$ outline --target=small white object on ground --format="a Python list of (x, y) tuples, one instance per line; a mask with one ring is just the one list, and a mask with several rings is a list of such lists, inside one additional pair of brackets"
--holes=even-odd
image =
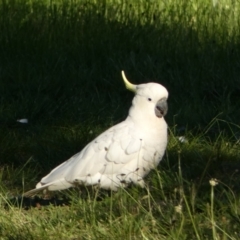
[(24, 123), (26, 123), (24, 124), (28, 123), (28, 119), (24, 118), (26, 119), (18, 119), (17, 122)]

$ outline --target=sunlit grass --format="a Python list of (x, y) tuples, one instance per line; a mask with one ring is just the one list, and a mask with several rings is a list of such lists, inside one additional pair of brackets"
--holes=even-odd
[[(139, 189), (135, 187), (123, 189), (116, 193), (110, 193), (95, 189), (64, 191), (58, 197), (64, 196), (71, 200), (64, 206), (40, 206), (26, 210), (24, 206), (19, 208), (9, 201), (14, 194), (8, 191), (18, 185), (18, 191), (21, 192), (20, 173), (22, 173), (22, 182), (29, 180), (35, 182), (39, 179), (32, 177), (38, 170), (33, 168), (30, 159), (27, 165), (22, 168), (8, 169), (6, 177), (1, 171), (3, 185), (1, 192), (1, 234), (5, 237), (23, 239), (27, 236), (31, 239), (39, 239), (43, 237), (51, 239), (60, 239), (68, 236), (72, 239), (107, 238), (114, 239), (123, 236), (129, 239), (145, 238), (150, 239), (239, 239), (240, 207), (238, 168), (239, 162), (239, 150), (231, 143), (221, 138), (212, 143), (204, 136), (197, 138), (186, 133), (187, 142), (181, 143), (175, 135), (170, 135), (168, 151), (158, 169), (154, 170), (146, 180), (146, 189)], [(230, 143), (232, 147), (225, 147)], [(31, 167), (33, 173), (28, 172)], [(223, 154), (227, 158), (221, 158)], [(16, 179), (11, 178), (16, 175)], [(14, 181), (18, 179), (18, 184)], [(10, 230), (14, 227), (14, 231)]]
[[(87, 0), (61, 1), (57, 0), (45, 1), (4, 0), (0, 4), (0, 214), (0, 239), (182, 239), (240, 239), (240, 211), (239, 142), (240, 136), (239, 121), (240, 31), (239, 23), (240, 5), (237, 1), (223, 0), (203, 1), (119, 1), (115, 0), (99, 1)], [(74, 189), (57, 194), (58, 199), (69, 199), (64, 206), (42, 206), (36, 202), (36, 206), (27, 210), (19, 196), (25, 191), (31, 189), (51, 169), (82, 149), (88, 142), (103, 131), (126, 117), (133, 95), (124, 89), (120, 73), (122, 69), (133, 83), (153, 81), (161, 82), (169, 91), (169, 112), (166, 119), (170, 127), (168, 148), (165, 156), (158, 169), (154, 170), (146, 179), (146, 189), (140, 189), (133, 187), (114, 193), (107, 193), (97, 189)], [(16, 121), (25, 118), (29, 120), (27, 124)], [(217, 179), (218, 185), (209, 184), (211, 180)]]

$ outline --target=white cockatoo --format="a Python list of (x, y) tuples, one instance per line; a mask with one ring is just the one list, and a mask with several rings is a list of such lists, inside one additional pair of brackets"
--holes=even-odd
[(167, 103), (168, 93), (165, 87), (157, 83), (150, 83), (134, 85), (129, 82), (122, 70), (122, 76), (127, 89), (135, 93), (127, 118), (122, 122), (110, 128), (101, 134), (92, 141), (81, 151), (54, 169), (37, 184), (36, 188), (25, 193), (24, 196), (32, 196), (43, 190), (52, 191), (61, 190), (80, 185), (96, 185), (101, 188), (115, 191), (120, 187), (125, 187), (132, 183), (145, 187), (143, 178), (149, 173), (149, 171), (157, 166), (164, 155), (167, 144), (167, 125), (164, 119), (168, 109)]

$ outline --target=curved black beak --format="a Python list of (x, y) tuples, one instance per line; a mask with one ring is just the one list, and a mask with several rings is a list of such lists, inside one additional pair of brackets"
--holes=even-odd
[(165, 98), (161, 99), (157, 102), (157, 103), (155, 107), (155, 114), (158, 118), (162, 118), (163, 117), (167, 114), (168, 108), (167, 99)]

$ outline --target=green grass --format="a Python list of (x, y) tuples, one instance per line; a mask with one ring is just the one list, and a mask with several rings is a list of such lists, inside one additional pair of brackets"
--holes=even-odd
[[(181, 1), (127, 1), (108, 0), (102, 1), (64, 0), (43, 1), (3, 0), (0, 4), (0, 214), (0, 239), (185, 239), (240, 239), (240, 178), (239, 174), (240, 154), (239, 146), (240, 130), (239, 122), (240, 66), (240, 5), (237, 1), (219, 0), (215, 7), (212, 1), (203, 0)], [(66, 195), (71, 199), (70, 204), (63, 206), (49, 206), (26, 210), (9, 202), (10, 198), (32, 188), (51, 169), (80, 150), (92, 139), (104, 130), (125, 118), (131, 103), (132, 93), (126, 91), (120, 74), (123, 68), (128, 78), (136, 84), (151, 81), (161, 82), (169, 91), (169, 112), (166, 119), (170, 128), (169, 145), (165, 156), (159, 167), (146, 178), (148, 188), (142, 189), (131, 187), (116, 193), (102, 193), (95, 189), (80, 195), (78, 190), (67, 191), (59, 195), (59, 199)], [(27, 117), (29, 124), (21, 124), (15, 120)], [(218, 185), (210, 186), (209, 179), (219, 179)], [(185, 143), (179, 142), (178, 136), (184, 136), (189, 140)], [(99, 201), (98, 194), (103, 195)]]

